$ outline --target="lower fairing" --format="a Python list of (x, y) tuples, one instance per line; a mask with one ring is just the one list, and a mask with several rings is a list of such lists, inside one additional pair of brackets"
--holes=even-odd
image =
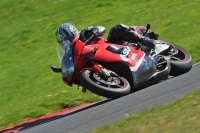
[(140, 65), (136, 71), (134, 71), (131, 69), (130, 68), (132, 75), (132, 80), (133, 78), (132, 86), (136, 88), (136, 87), (144, 85), (150, 83), (157, 82), (163, 79), (167, 79), (170, 71), (170, 65), (169, 61), (165, 60), (167, 61), (161, 65), (163, 65), (161, 69), (158, 69), (158, 66), (156, 65), (156, 61), (152, 59), (147, 55), (145, 55)]

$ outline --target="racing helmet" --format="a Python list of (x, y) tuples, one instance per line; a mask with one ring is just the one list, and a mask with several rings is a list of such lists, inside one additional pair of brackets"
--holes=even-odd
[(65, 49), (73, 43), (77, 41), (79, 37), (79, 33), (76, 27), (75, 27), (70, 23), (63, 23), (65, 24), (61, 24), (59, 28), (56, 31), (56, 41), (60, 44), (63, 49)]

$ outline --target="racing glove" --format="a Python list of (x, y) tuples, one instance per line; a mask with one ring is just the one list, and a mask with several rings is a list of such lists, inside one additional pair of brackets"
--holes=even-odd
[(154, 40), (147, 37), (143, 37), (141, 43), (145, 46), (151, 49), (155, 49), (155, 45)]
[(133, 40), (135, 40), (141, 43), (143, 43), (141, 44), (149, 48), (150, 49), (155, 49), (155, 45), (154, 40), (149, 38), (145, 36), (143, 36), (139, 34), (136, 32), (133, 31), (131, 32), (132, 31), (128, 32), (132, 34), (130, 39)]

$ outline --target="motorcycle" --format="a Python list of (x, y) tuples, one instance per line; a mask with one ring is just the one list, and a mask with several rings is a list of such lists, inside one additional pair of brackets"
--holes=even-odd
[(101, 36), (105, 33), (105, 28), (101, 28), (93, 32), (92, 36), (84, 42), (79, 40), (75, 43), (71, 47), (67, 52), (58, 45), (57, 50), (58, 56), (61, 62), (61, 69), (54, 65), (50, 66), (53, 71), (58, 73), (62, 73), (62, 77), (65, 84), (71, 86), (75, 84), (83, 87), (83, 91), (86, 91), (86, 89), (96, 94), (109, 98), (116, 98), (124, 96), (139, 89), (143, 88), (162, 81), (167, 80), (171, 76), (177, 76), (183, 74), (187, 72), (191, 69), (192, 65), (192, 59), (189, 53), (184, 49), (176, 44), (172, 43), (166, 41), (158, 40), (159, 35), (150, 30), (150, 23), (146, 27), (142, 26), (131, 26), (130, 28), (139, 34), (145, 36), (155, 40), (155, 49), (151, 50), (144, 46), (138, 43), (130, 43), (127, 45), (121, 45), (109, 43)]

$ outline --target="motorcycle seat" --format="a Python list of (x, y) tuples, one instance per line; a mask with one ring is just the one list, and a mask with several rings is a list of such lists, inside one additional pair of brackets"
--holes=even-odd
[(120, 46), (109, 45), (106, 49), (107, 50), (114, 53), (118, 54), (122, 54), (124, 47)]

